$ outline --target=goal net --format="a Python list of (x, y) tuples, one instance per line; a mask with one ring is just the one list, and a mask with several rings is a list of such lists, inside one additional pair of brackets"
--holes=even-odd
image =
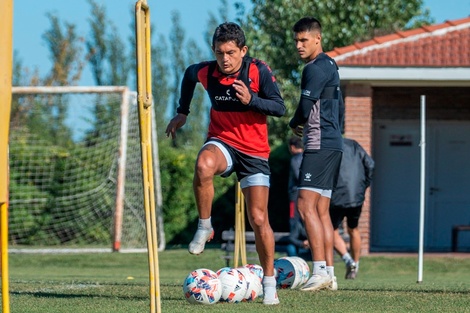
[[(125, 87), (112, 87), (13, 87), (9, 145), (10, 174), (9, 197), (9, 244), (14, 248), (78, 248), (119, 250), (124, 249), (146, 249), (145, 213), (143, 207), (142, 170), (138, 110), (135, 92), (131, 92)], [(161, 212), (157, 212), (158, 221), (159, 248), (165, 247)], [(153, 148), (157, 149), (156, 138), (153, 138)], [(154, 161), (158, 162), (158, 155), (154, 151)], [(161, 203), (161, 196), (156, 195), (156, 199)], [(160, 189), (157, 181), (154, 189)], [(153, 169), (159, 171), (158, 164)], [(157, 203), (157, 211), (162, 208)]]

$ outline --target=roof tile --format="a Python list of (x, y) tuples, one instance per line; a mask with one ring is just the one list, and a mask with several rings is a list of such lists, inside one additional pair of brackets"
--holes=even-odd
[(336, 60), (339, 65), (400, 67), (405, 66), (432, 67), (470, 67), (470, 17), (445, 22), (440, 24), (425, 26), (415, 29), (397, 32), (392, 34), (376, 37), (370, 40), (343, 47), (338, 48), (326, 53)]

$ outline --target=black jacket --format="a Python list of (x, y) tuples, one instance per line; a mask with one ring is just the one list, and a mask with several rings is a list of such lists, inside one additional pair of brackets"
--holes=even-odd
[(331, 206), (345, 208), (349, 208), (362, 206), (365, 198), (365, 190), (370, 186), (373, 174), (374, 166), (374, 161), (360, 145), (359, 143), (351, 139), (344, 138), (343, 147), (343, 153), (338, 180), (336, 187), (332, 193)]

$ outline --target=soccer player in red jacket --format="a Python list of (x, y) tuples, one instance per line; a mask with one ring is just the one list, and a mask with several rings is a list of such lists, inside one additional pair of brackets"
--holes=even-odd
[(246, 56), (248, 49), (243, 31), (236, 23), (224, 23), (216, 27), (211, 46), (217, 60), (190, 65), (186, 70), (181, 85), (181, 95), (176, 115), (167, 126), (166, 134), (175, 137), (176, 130), (184, 125), (190, 110), (190, 104), (196, 84), (200, 82), (207, 92), (211, 101), (210, 118), (207, 139), (199, 153), (196, 162), (193, 185), (199, 216), (198, 229), (189, 246), (189, 253), (197, 255), (202, 253), (206, 242), (212, 239), (214, 233), (211, 222), (211, 213), (214, 194), (213, 178), (216, 174), (226, 178), (235, 171), (246, 201), (249, 222), (256, 236), (256, 247), (264, 274), (263, 284), (264, 294), (263, 304), (274, 305), (279, 303), (276, 290), (276, 281), (274, 275), (274, 237), (268, 216), (268, 203), (270, 172), (268, 161), (270, 151), (267, 128), (267, 115), (281, 117), (285, 112), (285, 106), (274, 77), (268, 65), (262, 61)]

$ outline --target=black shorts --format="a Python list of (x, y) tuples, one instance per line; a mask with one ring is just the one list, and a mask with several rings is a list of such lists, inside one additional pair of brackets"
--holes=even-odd
[(342, 155), (342, 151), (330, 150), (305, 150), (302, 161), (299, 174), (299, 188), (305, 187), (310, 188), (316, 188), (326, 190), (333, 190), (336, 185), (338, 178)]
[(262, 174), (270, 176), (270, 169), (269, 165), (268, 160), (256, 157), (251, 156), (243, 153), (237, 150), (223, 142), (214, 138), (210, 138), (205, 142), (216, 142), (224, 147), (227, 151), (231, 159), (232, 165), (228, 170), (220, 175), (223, 177), (228, 177), (234, 172), (235, 172), (239, 181), (246, 177), (256, 174)]
[(357, 228), (362, 209), (362, 205), (358, 207), (348, 208), (337, 207), (331, 206), (330, 209), (330, 215), (334, 230), (338, 229), (344, 218), (346, 217), (347, 223), (348, 228), (352, 229)]

